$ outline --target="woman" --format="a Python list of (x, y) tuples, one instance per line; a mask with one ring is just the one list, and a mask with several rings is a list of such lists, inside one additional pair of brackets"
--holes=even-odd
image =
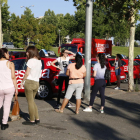
[[(60, 103), (60, 98), (62, 90), (63, 83), (65, 80), (65, 94), (68, 86), (69, 77), (66, 75), (67, 66), (69, 65), (69, 60), (74, 59), (74, 57), (68, 57), (68, 54), (72, 54), (74, 56), (76, 55), (72, 52), (64, 49), (61, 51), (61, 56), (59, 57), (51, 63), (52, 66), (58, 68), (60, 70), (59, 75), (58, 82), (59, 80), (59, 89), (58, 93), (57, 102), (55, 109), (59, 109)], [(68, 107), (73, 107), (71, 103), (70, 104), (69, 102)], [(57, 63), (58, 61), (59, 66), (56, 66), (55, 63)]]
[[(30, 121), (26, 121), (21, 124), (28, 125), (34, 125), (40, 123), (38, 111), (37, 107), (34, 100), (35, 97), (39, 87), (39, 79), (41, 75), (41, 71), (42, 65), (41, 61), (37, 48), (34, 46), (29, 46), (26, 51), (27, 59), (27, 68), (23, 79), (21, 83), (21, 89), (23, 85), (24, 84), (25, 94), (28, 104), (29, 115), (30, 117)], [(25, 82), (25, 85), (24, 83)]]
[(3, 106), (4, 111), (3, 116), (3, 118), (1, 126), (1, 130), (4, 130), (10, 126), (7, 124), (9, 115), (10, 109), (12, 98), (15, 92), (16, 98), (18, 94), (18, 89), (16, 80), (15, 71), (15, 67), (13, 62), (8, 61), (9, 57), (9, 53), (7, 49), (5, 48), (1, 48), (0, 51), (0, 109)]
[(120, 71), (121, 63), (121, 58), (120, 54), (116, 54), (115, 63), (115, 72), (117, 79), (117, 87), (114, 89), (119, 90), (120, 88), (120, 75), (121, 69)]
[(60, 109), (56, 109), (55, 111), (61, 113), (63, 113), (63, 111), (69, 100), (72, 96), (73, 92), (76, 91), (76, 109), (75, 113), (78, 114), (79, 114), (79, 110), (81, 103), (81, 95), (83, 88), (84, 82), (84, 78), (86, 75), (86, 70), (85, 66), (84, 66), (82, 61), (82, 57), (81, 53), (78, 52), (76, 55), (75, 59), (75, 63), (73, 63), (69, 64), (68, 68), (67, 69), (66, 75), (69, 76), (69, 85), (66, 93), (65, 98), (63, 101), (62, 105)]
[(93, 75), (95, 78), (95, 82), (92, 88), (91, 96), (90, 100), (89, 107), (86, 108), (82, 111), (87, 112), (92, 112), (92, 108), (95, 98), (96, 95), (98, 91), (100, 92), (101, 100), (101, 107), (100, 112), (103, 113), (104, 113), (105, 96), (104, 93), (105, 95), (105, 89), (106, 83), (104, 77), (106, 68), (105, 63), (105, 58), (104, 54), (100, 53), (96, 56), (96, 57), (98, 64), (97, 62), (94, 66), (94, 71)]

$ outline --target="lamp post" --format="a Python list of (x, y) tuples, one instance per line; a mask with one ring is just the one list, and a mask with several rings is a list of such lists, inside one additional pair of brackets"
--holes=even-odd
[(23, 7), (26, 8), (34, 7), (34, 5), (30, 5), (32, 6), (24, 7), (26, 6), (21, 6), (22, 9)]
[(61, 44), (60, 43), (60, 34), (61, 30), (59, 30), (59, 48)]

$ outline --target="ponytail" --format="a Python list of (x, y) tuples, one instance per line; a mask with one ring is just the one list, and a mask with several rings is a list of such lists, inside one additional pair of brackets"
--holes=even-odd
[(104, 69), (105, 63), (105, 55), (103, 53), (99, 53), (98, 55), (100, 64), (102, 69), (103, 67)]

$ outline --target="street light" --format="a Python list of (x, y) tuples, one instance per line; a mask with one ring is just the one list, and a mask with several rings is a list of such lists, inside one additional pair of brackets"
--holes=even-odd
[(26, 6), (21, 6), (21, 8), (25, 7), (24, 8), (34, 7), (34, 5), (30, 5), (32, 6), (24, 7)]
[(60, 46), (60, 34), (61, 30), (59, 30), (59, 48)]

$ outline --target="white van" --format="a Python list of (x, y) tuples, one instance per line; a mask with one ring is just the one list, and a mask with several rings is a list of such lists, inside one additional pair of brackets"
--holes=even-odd
[(2, 48), (8, 48), (6, 49), (10, 48), (14, 48), (14, 46), (12, 42), (3, 42)]

